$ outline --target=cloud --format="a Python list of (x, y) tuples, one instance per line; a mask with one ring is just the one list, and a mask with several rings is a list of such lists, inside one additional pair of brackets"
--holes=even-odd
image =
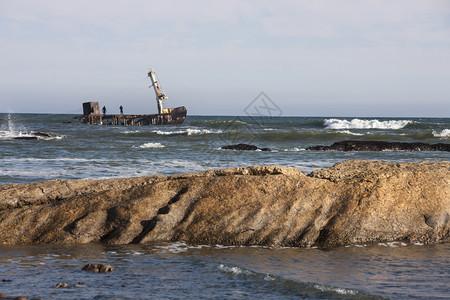
[[(64, 97), (77, 105), (83, 95), (91, 93), (93, 97), (103, 97), (142, 79), (143, 90), (135, 101), (140, 102), (146, 95), (146, 69), (152, 66), (156, 69), (168, 93), (192, 103), (198, 102), (202, 113), (217, 114), (216, 107), (225, 103), (234, 108), (247, 99), (251, 99), (262, 90), (275, 95), (284, 95), (280, 102), (293, 107), (300, 96), (316, 97), (322, 105), (336, 109), (343, 109), (337, 103), (352, 96), (373, 100), (372, 94), (382, 94), (401, 103), (407, 103), (411, 93), (418, 99), (427, 93), (443, 103), (450, 93), (446, 83), (450, 80), (450, 6), (447, 1), (352, 1), (243, 1), (208, 1), (204, 0), (151, 2), (134, 0), (124, 1), (66, 1), (52, 0), (40, 1), (8, 0), (0, 2), (0, 54), (4, 59), (0, 61), (0, 74), (4, 80), (0, 84), (0, 99), (12, 99), (19, 107), (29, 103), (29, 95), (48, 95), (56, 92), (55, 98), (69, 91)], [(30, 89), (34, 93), (24, 93), (23, 87)], [(207, 99), (209, 105), (200, 105)], [(305, 112), (299, 105), (298, 112)], [(190, 93), (182, 95), (188, 89)]]

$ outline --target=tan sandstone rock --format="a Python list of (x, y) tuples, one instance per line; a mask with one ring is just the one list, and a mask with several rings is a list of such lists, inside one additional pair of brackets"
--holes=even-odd
[(308, 175), (295, 168), (272, 166), (260, 166), (209, 171), (171, 176), (152, 176), (136, 178), (100, 180), (54, 180), (29, 184), (13, 184), (0, 186), (0, 244), (37, 244), (44, 243), (59, 244), (96, 242), (114, 244), (140, 243), (164, 241), (185, 241), (189, 243), (213, 243), (231, 245), (311, 246), (330, 247), (354, 243), (402, 240), (428, 243), (448, 242), (450, 222), (450, 162), (431, 162), (391, 163), (374, 161), (352, 160), (337, 164), (331, 168), (315, 171)]

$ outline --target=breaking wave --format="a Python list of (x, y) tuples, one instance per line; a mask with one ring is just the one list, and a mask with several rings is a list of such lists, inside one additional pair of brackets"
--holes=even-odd
[(29, 131), (31, 132), (25, 131), (4, 130), (0, 130), (0, 140), (14, 140), (12, 139), (19, 140), (51, 140), (58, 139), (56, 140), (62, 139), (65, 137), (63, 136), (55, 135), (51, 133), (43, 132)]
[(434, 137), (445, 138), (449, 138), (450, 136), (450, 129), (445, 129), (440, 132), (435, 130), (432, 131), (432, 133)]
[(340, 287), (335, 287), (313, 282), (301, 282), (285, 278), (269, 273), (262, 273), (245, 269), (237, 266), (229, 266), (221, 264), (216, 268), (221, 272), (248, 282), (256, 286), (261, 289), (266, 289), (276, 294), (278, 292), (282, 295), (290, 294), (300, 296), (299, 298), (326, 299), (342, 299), (343, 296), (346, 299), (379, 299), (379, 297), (362, 292), (357, 290)]
[(140, 148), (161, 148), (166, 147), (162, 144), (157, 142), (155, 143), (146, 143), (139, 146), (137, 147)]
[(380, 121), (376, 119), (371, 120), (357, 119), (353, 119), (349, 121), (348, 120), (332, 119), (325, 119), (324, 122), (325, 127), (331, 129), (391, 129), (395, 130), (404, 128), (404, 127), (413, 122), (410, 120), (394, 120)]
[(158, 135), (188, 135), (188, 136), (192, 135), (196, 135), (211, 134), (222, 133), (222, 131), (221, 130), (213, 131), (215, 130), (203, 129), (197, 129), (187, 128), (189, 129), (174, 131), (167, 131), (157, 130), (152, 132), (155, 133)]

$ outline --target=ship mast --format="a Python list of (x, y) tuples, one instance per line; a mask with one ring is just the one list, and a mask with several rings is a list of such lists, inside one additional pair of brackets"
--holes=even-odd
[(158, 113), (161, 114), (164, 112), (162, 100), (168, 99), (168, 98), (165, 94), (165, 92), (161, 89), (156, 75), (154, 71), (151, 69), (148, 74), (152, 82), (152, 86), (150, 86), (150, 89), (153, 85), (156, 96), (156, 99), (158, 107)]

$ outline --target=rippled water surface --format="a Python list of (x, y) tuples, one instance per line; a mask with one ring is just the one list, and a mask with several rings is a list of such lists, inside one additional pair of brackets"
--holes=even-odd
[[(213, 169), (268, 164), (297, 167), (306, 172), (325, 167), (329, 167), (338, 162), (354, 158), (401, 162), (427, 160), (450, 160), (450, 152), (422, 151), (418, 152), (396, 151), (371, 152), (305, 151), (308, 146), (327, 145), (344, 140), (373, 140), (433, 143), (448, 143), (450, 136), (450, 118), (427, 119), (423, 118), (333, 118), (287, 117), (233, 117), (189, 116), (182, 125), (136, 127), (84, 125), (73, 119), (74, 115), (0, 114), (0, 184), (11, 183), (23, 183), (48, 179), (125, 177), (155, 174), (175, 174)], [(239, 143), (253, 144), (261, 148), (272, 148), (271, 152), (221, 150), (220, 147)]]
[[(200, 245), (193, 246), (180, 243), (163, 244), (123, 246), (86, 245), (73, 247), (65, 246), (7, 247), (0, 248), (0, 293), (13, 296), (38, 297), (46, 299), (149, 299), (162, 298), (173, 299), (196, 298), (268, 299), (283, 298), (296, 299), (300, 298), (313, 299), (442, 299), (450, 297), (450, 244), (430, 245), (408, 245), (400, 243), (365, 245), (353, 245), (330, 250), (287, 248), (235, 247)], [(87, 272), (80, 269), (87, 263), (104, 263), (112, 265), (116, 270), (105, 274)], [(69, 284), (64, 288), (54, 288), (59, 282)]]

